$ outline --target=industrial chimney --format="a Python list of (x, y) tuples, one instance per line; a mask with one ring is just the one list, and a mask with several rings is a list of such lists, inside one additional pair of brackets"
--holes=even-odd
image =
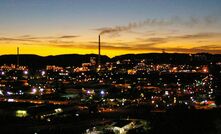
[(17, 69), (19, 66), (19, 47), (17, 47)]
[(98, 37), (98, 63), (97, 65), (99, 68), (100, 64), (100, 34)]

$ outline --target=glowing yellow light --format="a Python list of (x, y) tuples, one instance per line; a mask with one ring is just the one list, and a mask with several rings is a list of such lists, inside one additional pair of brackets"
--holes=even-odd
[(27, 117), (28, 115), (27, 111), (25, 110), (17, 110), (16, 113), (16, 117)]

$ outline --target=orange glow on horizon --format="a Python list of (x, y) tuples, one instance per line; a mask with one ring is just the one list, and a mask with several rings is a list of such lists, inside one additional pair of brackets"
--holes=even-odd
[[(157, 37), (135, 38), (130, 38), (130, 36), (126, 36), (115, 38), (117, 37), (102, 36), (101, 41), (101, 55), (106, 55), (110, 57), (126, 54), (151, 53), (160, 53), (164, 50), (169, 53), (195, 53), (206, 52), (214, 54), (221, 54), (221, 39), (220, 41), (221, 34), (218, 34), (214, 37), (207, 38), (203, 37), (202, 39), (194, 36), (176, 36), (168, 38), (164, 37)], [(87, 39), (86, 37), (60, 38), (52, 37), (54, 38), (47, 38), (27, 39), (25, 38), (13, 39), (8, 38), (0, 40), (1, 47), (0, 52), (1, 55), (10, 54), (16, 54), (16, 48), (20, 46), (20, 54), (34, 54), (42, 56), (54, 55), (67, 54), (98, 54), (97, 42), (98, 44), (96, 37), (93, 38), (91, 37)], [(201, 34), (196, 36), (202, 36)]]

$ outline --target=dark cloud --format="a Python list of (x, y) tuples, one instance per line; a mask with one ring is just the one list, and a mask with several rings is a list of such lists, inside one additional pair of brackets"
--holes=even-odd
[(20, 38), (12, 38), (0, 37), (0, 41), (10, 41), (8, 42), (13, 41), (24, 41), (27, 42), (25, 41), (30, 42), (38, 42), (38, 41), (30, 39)]
[(59, 37), (60, 38), (76, 38), (80, 36), (70, 35), (67, 35)]
[(176, 36), (172, 36), (170, 37), (170, 36), (167, 38), (172, 38), (183, 39), (200, 39), (205, 38), (220, 37), (221, 35), (221, 33), (200, 33), (196, 34), (188, 35)]
[(129, 50), (133, 49), (133, 48), (126, 46), (116, 46), (107, 45), (100, 47), (104, 49), (118, 50)]
[(149, 38), (144, 41), (150, 42), (159, 43), (163, 43), (167, 42), (167, 38), (153, 37), (155, 38)]
[(8, 41), (6, 42), (15, 41), (30, 42), (44, 42), (48, 40), (50, 40), (47, 42), (52, 43), (73, 43), (73, 40), (72, 42), (68, 41), (61, 41), (61, 39), (70, 39), (75, 38), (80, 36), (68, 35), (67, 35), (56, 37), (50, 36), (52, 37), (40, 37), (28, 35), (22, 35), (24, 36), (12, 37), (14, 38), (8, 37), (0, 37), (0, 41)]
[[(135, 39), (139, 42), (149, 43), (152, 42), (152, 43), (159, 44), (166, 43), (170, 41), (181, 40), (185, 40), (200, 39), (207, 39), (217, 37), (221, 37), (221, 33), (199, 33), (195, 34), (190, 34), (186, 35), (174, 36), (160, 37), (144, 38), (137, 38)], [(203, 42), (205, 42), (204, 40)]]
[(75, 45), (65, 45), (61, 44), (57, 44), (55, 45), (49, 45), (51, 46), (64, 48), (75, 48), (77, 46)]
[(133, 47), (135, 48), (136, 46), (136, 48), (141, 49), (149, 49), (150, 47), (154, 47), (162, 43), (156, 42), (151, 42), (153, 43), (149, 43), (135, 44), (137, 45)]
[(209, 50), (213, 50), (218, 49), (216, 50), (220, 49), (221, 51), (221, 45), (204, 45), (202, 46), (192, 48), (195, 49), (202, 49)]
[(25, 35), (17, 37), (19, 39), (25, 39), (36, 40), (49, 39), (53, 39), (58, 37), (47, 36), (49, 37), (41, 37), (29, 35)]
[(47, 42), (55, 44), (72, 44), (76, 42), (72, 41), (68, 41), (56, 40), (55, 40), (50, 40)]
[[(102, 46), (106, 45), (119, 46), (125, 46), (132, 43), (133, 44), (135, 43), (132, 42), (125, 42), (121, 43), (123, 42), (118, 42), (114, 43), (104, 42), (102, 40), (101, 45)], [(95, 41), (91, 41), (87, 43), (90, 44), (96, 45), (99, 43)]]
[[(153, 47), (159, 44), (158, 42), (156, 43), (134, 43), (136, 42), (132, 43), (133, 42), (125, 43), (104, 43), (104, 41), (101, 45), (101, 48), (104, 49), (120, 50), (148, 50), (148, 49)], [(97, 47), (97, 42), (90, 42), (93, 44), (89, 45), (82, 45), (78, 47), (80, 47), (83, 48), (81, 47), (86, 48), (91, 48), (96, 49)]]
[[(88, 43), (87, 45), (83, 44), (85, 45), (72, 44), (74, 45), (59, 44), (54, 44), (50, 46), (65, 48), (76, 48), (91, 49), (97, 49), (97, 45), (95, 45), (95, 42), (90, 43), (92, 44)], [(137, 49), (135, 48), (124, 46), (120, 46), (110, 45), (104, 44), (100, 47), (103, 49), (107, 49), (120, 50)], [(110, 42), (109, 44), (111, 44)]]

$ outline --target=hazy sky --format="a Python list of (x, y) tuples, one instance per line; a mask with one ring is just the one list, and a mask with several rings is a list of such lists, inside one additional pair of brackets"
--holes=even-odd
[(181, 52), (194, 53), (198, 52), (221, 53), (221, 0), (0, 0), (0, 46), (1, 44), (0, 54), (15, 54), (18, 46), (21, 48), (21, 53), (26, 54), (51, 55), (70, 53), (77, 53), (81, 54), (92, 53), (97, 53), (97, 37), (101, 32), (102, 45), (102, 49), (101, 53), (105, 55), (112, 56), (129, 53), (138, 53), (161, 52), (163, 48), (167, 52)]

